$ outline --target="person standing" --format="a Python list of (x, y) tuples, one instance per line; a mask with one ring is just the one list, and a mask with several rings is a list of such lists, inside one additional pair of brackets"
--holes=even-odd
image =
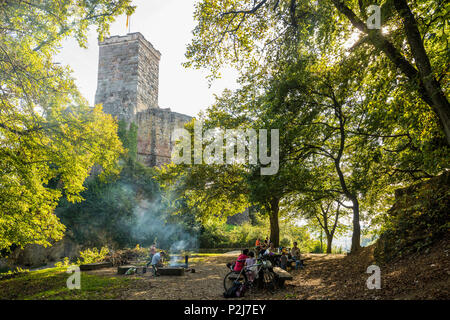
[(147, 268), (152, 262), (153, 257), (157, 252), (156, 245), (154, 244), (153, 244), (150, 249), (149, 257), (148, 262), (146, 266)]
[(166, 254), (162, 251), (161, 251), (159, 252), (158, 252), (154, 255), (153, 255), (151, 263), (153, 273), (153, 277), (154, 277), (158, 276), (157, 271), (159, 266), (160, 267), (162, 265), (161, 260), (165, 255)]

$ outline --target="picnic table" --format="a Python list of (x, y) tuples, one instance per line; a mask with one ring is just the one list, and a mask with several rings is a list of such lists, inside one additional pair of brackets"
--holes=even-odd
[(267, 256), (266, 256), (268, 260), (272, 263), (273, 266), (280, 266), (280, 259), (282, 255), (280, 254), (272, 254)]
[(292, 280), (293, 278), (291, 274), (284, 270), (279, 267), (275, 267), (274, 266), (273, 271), (275, 274), (278, 287), (283, 287), (286, 280)]

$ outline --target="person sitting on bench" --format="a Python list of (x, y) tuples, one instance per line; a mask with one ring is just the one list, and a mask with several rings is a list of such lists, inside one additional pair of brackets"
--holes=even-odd
[(271, 242), (268, 249), (265, 251), (265, 255), (269, 255), (271, 256), (275, 254), (276, 252), (276, 248), (274, 246), (273, 242)]
[(251, 250), (248, 254), (248, 257), (245, 262), (245, 266), (247, 267), (247, 277), (250, 282), (253, 282), (255, 278), (256, 274), (256, 270), (254, 267), (255, 261), (254, 254)]
[(299, 267), (303, 268), (303, 264), (302, 263), (300, 250), (297, 246), (297, 242), (294, 242), (293, 245), (294, 245), (292, 249), (291, 250), (292, 259), (295, 261), (296, 265), (295, 264), (295, 268), (297, 271)]
[(248, 258), (248, 254), (249, 250), (248, 249), (244, 249), (242, 253), (242, 254), (239, 255), (234, 266), (234, 271), (236, 272), (240, 272), (243, 268), (245, 264), (246, 259)]

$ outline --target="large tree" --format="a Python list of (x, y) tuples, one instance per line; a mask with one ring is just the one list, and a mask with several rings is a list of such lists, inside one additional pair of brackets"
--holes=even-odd
[[(202, 0), (197, 6), (195, 17), (198, 23), (194, 31), (194, 38), (187, 51), (188, 65), (209, 68), (216, 77), (219, 73), (220, 67), (227, 63), (237, 66), (241, 70), (255, 70), (264, 75), (272, 73), (280, 60), (286, 60), (288, 52), (296, 54), (298, 47), (308, 47), (317, 42), (322, 48), (315, 48), (314, 52), (319, 58), (323, 53), (323, 48), (330, 47), (344, 48), (349, 42), (354, 47), (362, 47), (366, 53), (364, 71), (377, 66), (379, 72), (375, 77), (382, 75), (387, 69), (396, 76), (397, 85), (405, 87), (415, 92), (435, 113), (442, 130), (441, 135), (446, 137), (447, 145), (450, 144), (450, 109), (447, 92), (448, 74), (448, 46), (446, 32), (448, 25), (448, 11), (444, 1), (376, 1), (381, 7), (382, 20), (381, 29), (369, 29), (366, 23), (368, 16), (367, 8), (374, 2), (360, 1), (323, 0), (319, 1), (277, 0), (237, 0), (233, 1), (217, 0)], [(413, 105), (406, 112), (414, 110)], [(348, 54), (352, 54), (350, 48)]]
[[(272, 174), (266, 175), (262, 174), (262, 169), (267, 166), (259, 161), (250, 163), (250, 139), (237, 140), (238, 145), (236, 149), (245, 147), (245, 163), (236, 163), (210, 164), (203, 162), (199, 164), (171, 164), (162, 168), (158, 178), (165, 189), (172, 191), (176, 198), (182, 197), (186, 198), (189, 205), (196, 208), (200, 218), (204, 221), (216, 218), (223, 220), (227, 217), (241, 212), (253, 205), (269, 218), (271, 241), (278, 245), (280, 241), (280, 229), (279, 224), (282, 199), (292, 191), (299, 176), (296, 161), (289, 159), (289, 153), (291, 149), (291, 137), (293, 133), (288, 119), (273, 112), (273, 109), (268, 107), (265, 95), (260, 93), (255, 87), (245, 86), (235, 92), (225, 92), (207, 111), (205, 116), (201, 118), (204, 132), (209, 129), (234, 130), (255, 130), (256, 134), (260, 129), (267, 130), (270, 150), (257, 151), (260, 157), (262, 152), (272, 155), (277, 152), (278, 157), (276, 165), (278, 170)], [(279, 129), (278, 145), (271, 145), (271, 129)], [(228, 161), (226, 143), (220, 151)], [(192, 134), (194, 126), (192, 122), (188, 127)]]
[(117, 162), (122, 146), (117, 135), (117, 125), (112, 117), (103, 113), (101, 107), (89, 107), (76, 88), (68, 68), (55, 63), (53, 59), (59, 50), (62, 40), (70, 36), (76, 37), (82, 47), (86, 45), (87, 30), (91, 26), (96, 27), (100, 37), (106, 36), (110, 24), (118, 14), (125, 13), (131, 14), (134, 9), (128, 0), (106, 1), (102, 0), (86, 1), (29, 1), (9, 0), (0, 2), (0, 206), (0, 250), (15, 244), (21, 246), (31, 243), (47, 245), (61, 238), (65, 229), (53, 212), (61, 196), (65, 195), (69, 201), (79, 201), (85, 179), (89, 176), (91, 168), (98, 164), (103, 170), (102, 177), (117, 173), (119, 169)]

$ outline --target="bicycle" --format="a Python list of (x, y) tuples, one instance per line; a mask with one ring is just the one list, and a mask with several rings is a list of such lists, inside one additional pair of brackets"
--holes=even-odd
[[(258, 258), (256, 263), (250, 267), (243, 267), (240, 272), (234, 271), (234, 264), (227, 265), (231, 270), (224, 278), (224, 288), (226, 292), (231, 288), (235, 282), (242, 284), (248, 289), (252, 290), (254, 287), (254, 283), (257, 282), (265, 289), (272, 291), (276, 288), (275, 274), (272, 269), (272, 265), (270, 261), (262, 258)], [(254, 272), (257, 276), (254, 281), (249, 281), (247, 277), (247, 272), (250, 271)], [(243, 262), (242, 260), (238, 260), (238, 262)]]

